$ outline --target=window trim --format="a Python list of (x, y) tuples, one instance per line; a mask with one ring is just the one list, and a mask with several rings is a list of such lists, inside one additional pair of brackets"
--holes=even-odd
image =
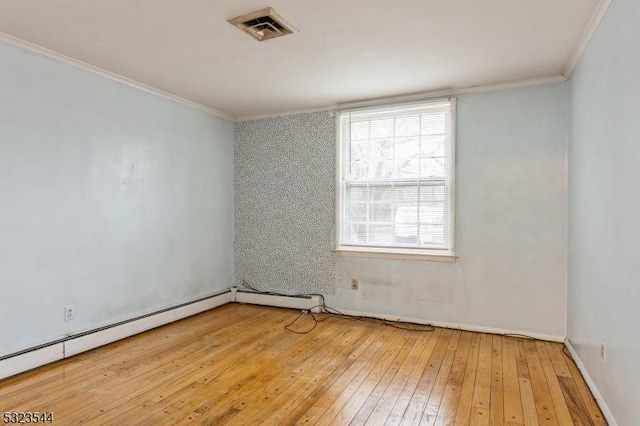
[[(457, 105), (455, 97), (384, 104), (375, 103), (370, 106), (349, 108), (336, 111), (335, 116), (336, 148), (336, 162), (335, 235), (335, 246), (333, 252), (339, 256), (432, 261), (447, 262), (455, 262), (458, 257), (455, 250), (456, 246), (456, 181), (455, 177), (456, 153), (456, 141)], [(341, 114), (351, 111), (357, 111), (362, 112), (387, 107), (395, 107), (416, 105), (420, 104), (437, 106), (437, 104), (449, 104), (450, 112), (450, 138), (448, 156), (449, 154), (447, 181), (450, 199), (449, 218), (450, 245), (449, 249), (417, 248), (404, 248), (346, 245), (341, 245), (342, 219), (343, 178), (344, 168), (342, 151), (344, 147), (341, 135)]]

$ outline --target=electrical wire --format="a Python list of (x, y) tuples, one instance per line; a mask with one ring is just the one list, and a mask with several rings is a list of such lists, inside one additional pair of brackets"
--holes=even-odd
[(573, 364), (577, 366), (576, 362), (575, 361), (572, 356), (568, 350), (566, 346), (563, 346), (563, 353)]
[[(302, 311), (295, 319), (288, 324), (284, 326), (284, 329), (289, 332), (302, 335), (307, 334), (314, 330), (317, 326), (319, 322), (318, 320), (312, 312)], [(310, 329), (301, 331), (295, 330), (291, 327), (305, 314), (310, 314), (310, 316), (314, 322)]]
[[(322, 303), (300, 312), (296, 318), (288, 324), (284, 326), (284, 330), (297, 334), (308, 334), (317, 327), (319, 323), (334, 318), (338, 318), (357, 321), (373, 323), (407, 331), (426, 332), (431, 332), (436, 329), (430, 325), (420, 325), (397, 321), (391, 321), (374, 317), (349, 315), (327, 305), (326, 306), (324, 295), (318, 293), (294, 294), (266, 291), (261, 290), (249, 284), (246, 280), (242, 280), (242, 285), (252, 291), (260, 294), (292, 297), (311, 296), (316, 296), (320, 297)], [(293, 327), (303, 316), (308, 314), (313, 321), (313, 326), (307, 330), (295, 330)], [(312, 310), (320, 307), (325, 317), (317, 317)]]
[[(294, 294), (261, 290), (249, 284), (246, 280), (242, 280), (242, 286), (258, 294), (292, 297), (305, 297), (316, 296), (320, 298), (322, 303), (301, 312), (288, 324), (284, 326), (284, 330), (297, 334), (308, 334), (317, 327), (319, 323), (334, 318), (339, 318), (349, 320), (374, 323), (387, 326), (406, 331), (431, 332), (436, 329), (430, 325), (422, 325), (397, 321), (392, 321), (384, 319), (366, 316), (356, 316), (347, 314), (327, 305), (323, 294), (316, 293)], [(309, 315), (314, 324), (307, 330), (297, 331), (292, 327), (305, 315)], [(529, 335), (513, 333), (505, 333), (500, 335), (506, 337), (511, 337), (532, 340), (537, 340)], [(326, 315), (323, 317), (317, 316), (312, 310), (317, 308), (321, 308), (321, 314)], [(574, 360), (564, 346), (563, 350), (564, 354), (575, 364)]]
[(500, 334), (501, 336), (508, 337), (520, 338), (530, 340), (538, 340), (530, 336), (521, 334), (505, 333), (507, 334)]

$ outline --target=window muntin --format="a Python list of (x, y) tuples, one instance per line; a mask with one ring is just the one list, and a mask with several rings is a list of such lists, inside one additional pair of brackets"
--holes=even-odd
[(339, 115), (339, 153), (338, 246), (342, 248), (355, 248), (404, 249), (408, 251), (440, 251), (448, 255), (453, 250), (453, 124), (454, 106), (452, 101), (418, 104), (344, 112)]

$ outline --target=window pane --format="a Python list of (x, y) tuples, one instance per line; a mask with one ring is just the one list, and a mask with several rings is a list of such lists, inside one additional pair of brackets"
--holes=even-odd
[(420, 188), (420, 198), (422, 202), (432, 202), (437, 201), (444, 202), (445, 198), (445, 188), (444, 184), (432, 185), (426, 185), (422, 184)]
[(368, 175), (369, 179), (377, 180), (384, 179), (388, 179), (393, 177), (393, 160), (370, 160), (369, 171)]
[(368, 141), (369, 137), (369, 121), (363, 122), (355, 122), (351, 123), (351, 140), (353, 141), (360, 140), (364, 140)]
[(432, 114), (428, 114), (422, 115), (421, 124), (421, 134), (425, 135), (442, 134), (446, 132), (446, 113), (434, 113)]
[(418, 243), (418, 224), (417, 220), (418, 214), (417, 207), (417, 203), (412, 204), (407, 204), (399, 205), (396, 210), (394, 223), (395, 223), (394, 239), (395, 243), (403, 245), (406, 244), (410, 244), (414, 245)]
[(353, 179), (358, 180), (367, 179), (369, 172), (369, 160), (352, 160), (351, 163), (350, 178)]
[(411, 136), (420, 134), (420, 119), (418, 115), (413, 116), (405, 116), (397, 118), (395, 124), (395, 136)]
[(357, 141), (351, 141), (351, 151), (350, 149), (351, 160), (365, 159), (369, 157), (369, 140), (359, 140)]
[(353, 186), (347, 188), (348, 230), (347, 242), (358, 244), (404, 246), (413, 246), (417, 247), (428, 246), (442, 246), (446, 244), (445, 230), (447, 217), (446, 190), (444, 183), (437, 185), (419, 185), (415, 183), (369, 185), (369, 187)]
[(367, 222), (367, 207), (368, 207), (366, 203), (352, 203), (349, 209), (350, 213), (349, 216), (349, 220), (353, 222)]
[(445, 243), (444, 229), (445, 229), (443, 225), (426, 225), (420, 224), (420, 239), (422, 245), (444, 245)]
[(373, 222), (392, 223), (392, 208), (391, 204), (383, 203), (377, 203), (371, 205), (371, 221)]
[(394, 228), (393, 225), (381, 225), (375, 224), (377, 225), (372, 225), (372, 229), (371, 242), (377, 244), (383, 244), (387, 245), (393, 243), (393, 232)]
[(417, 203), (418, 197), (418, 187), (415, 185), (403, 185), (399, 186), (396, 186), (394, 191), (395, 197), (395, 201), (398, 203)]
[(421, 160), (420, 171), (420, 177), (445, 177), (445, 171), (444, 158), (426, 158)]
[(368, 234), (367, 230), (369, 225), (363, 224), (351, 224), (348, 229), (349, 236), (348, 241), (354, 243), (368, 243), (368, 237), (367, 239)]
[(421, 157), (445, 157), (445, 135), (436, 135), (434, 136), (423, 136), (421, 142)]
[(370, 138), (378, 138), (393, 137), (394, 123), (393, 117), (388, 119), (374, 120), (370, 122)]
[(394, 200), (394, 192), (393, 187), (389, 185), (383, 186), (372, 186), (370, 189), (371, 201), (383, 201), (390, 202)]
[(371, 158), (388, 159), (392, 159), (394, 155), (394, 143), (393, 139), (371, 139)]
[(418, 178), (420, 174), (420, 160), (395, 160), (395, 177), (400, 178)]
[(399, 138), (395, 140), (395, 158), (418, 158), (420, 151), (420, 141), (419, 137), (407, 137), (403, 138)]
[(368, 188), (365, 186), (347, 186), (346, 190), (347, 194), (346, 193), (347, 198), (350, 202), (363, 201), (368, 201)]
[(421, 203), (419, 211), (419, 220), (421, 223), (432, 224), (444, 224), (444, 215), (445, 211), (443, 202), (429, 202), (427, 203)]
[(341, 242), (353, 245), (410, 248), (449, 248), (449, 212), (451, 201), (449, 197), (448, 157), (451, 138), (449, 126), (449, 106), (442, 104), (410, 105), (403, 107), (378, 108), (359, 111), (352, 111), (341, 116), (342, 129), (341, 133), (345, 168), (341, 185), (340, 211), (341, 215)]

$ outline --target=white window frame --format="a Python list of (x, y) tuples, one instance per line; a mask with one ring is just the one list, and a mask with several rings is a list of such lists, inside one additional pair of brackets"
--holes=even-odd
[[(422, 260), (446, 262), (455, 262), (457, 256), (455, 250), (455, 186), (456, 118), (456, 98), (451, 98), (426, 101), (417, 101), (393, 104), (389, 105), (379, 104), (368, 107), (361, 107), (336, 111), (336, 186), (337, 190), (336, 203), (335, 249), (334, 253), (340, 256), (378, 258), (392, 258), (414, 260)], [(345, 152), (345, 143), (342, 136), (341, 118), (344, 114), (357, 111), (361, 112), (392, 107), (414, 107), (422, 104), (427, 107), (449, 106), (450, 131), (448, 149), (448, 167), (446, 180), (449, 190), (448, 222), (449, 226), (449, 249), (441, 249), (412, 247), (400, 248), (375, 246), (341, 245), (342, 219), (344, 215), (343, 199), (345, 187), (346, 162), (344, 160)]]

